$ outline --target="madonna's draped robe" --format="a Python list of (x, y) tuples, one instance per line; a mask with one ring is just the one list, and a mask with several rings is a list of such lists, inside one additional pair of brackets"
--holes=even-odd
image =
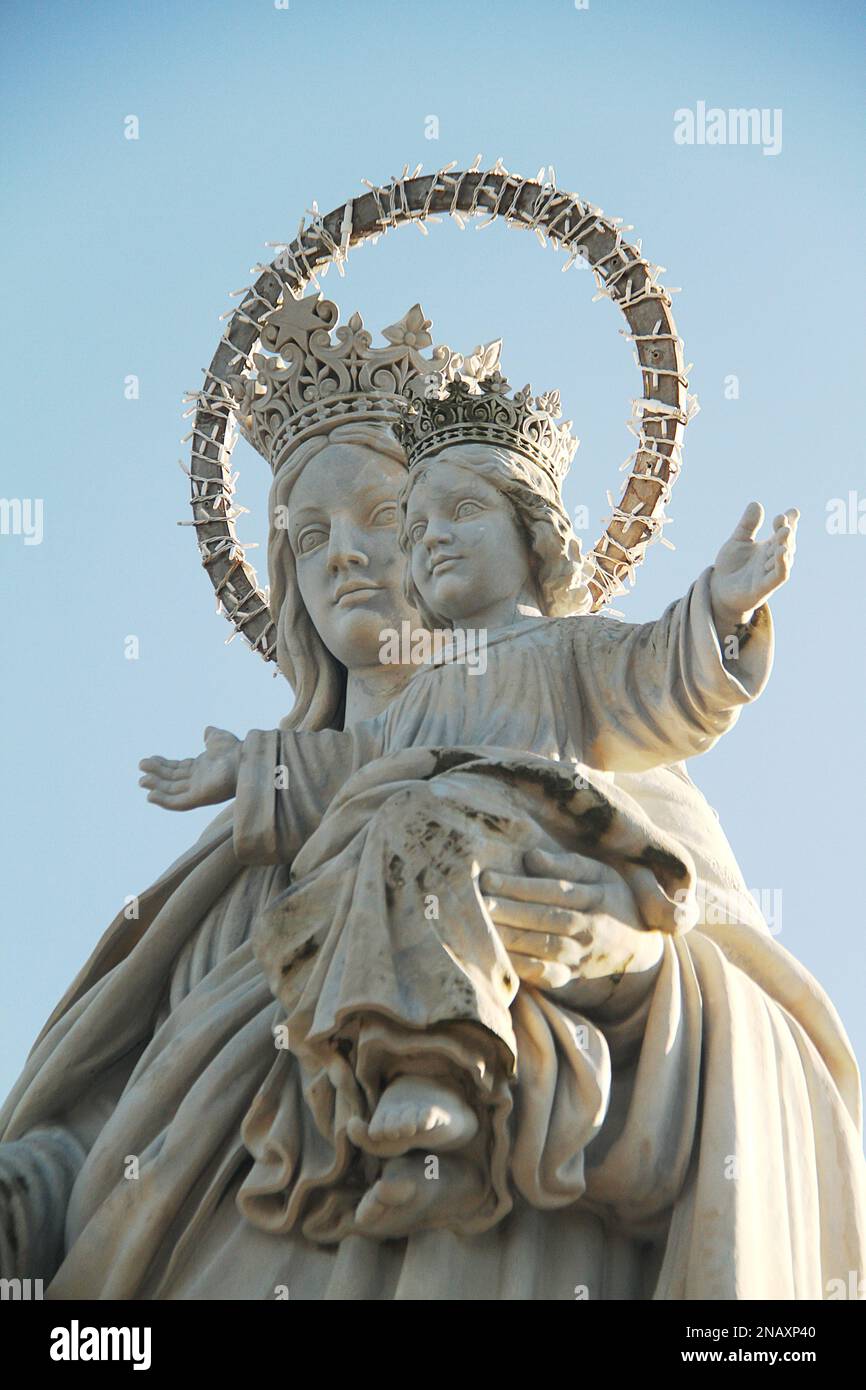
[[(576, 1125), (585, 1126), (584, 1195), (566, 1206), (545, 1210), (517, 1194), (511, 1212), (482, 1235), (429, 1232), (382, 1243), (354, 1234), (331, 1246), (261, 1229), (242, 1213), (265, 1200), (270, 1179), (277, 1201), (289, 1153), (269, 1150), (269, 1137), (284, 1133), (304, 1156), (316, 1155), (317, 1134), (289, 1053), (275, 1051), (272, 1029), (282, 1017), (253, 955), (249, 934), (257, 917), (290, 882), (285, 864), (252, 863), (234, 805), (141, 897), (139, 920), (116, 919), (45, 1028), (4, 1111), (0, 1174), (12, 1192), (2, 1244), (3, 1273), (45, 1278), (48, 1298), (272, 1298), (285, 1285), (291, 1298), (636, 1298), (822, 1298), (864, 1272), (866, 1186), (861, 1148), (859, 1074), (838, 1015), (816, 981), (769, 933), (753, 904), (713, 812), (680, 767), (615, 776), (659, 827), (677, 839), (695, 860), (703, 917), (687, 936), (665, 938), (663, 960), (649, 995), (636, 1010), (587, 1007), (586, 1087), (574, 1097)], [(517, 1096), (543, 1127), (551, 1115), (550, 1081), (558, 1045), (552, 1014), (541, 1007)], [(555, 1182), (556, 1134), (537, 1175), (539, 1192)]]

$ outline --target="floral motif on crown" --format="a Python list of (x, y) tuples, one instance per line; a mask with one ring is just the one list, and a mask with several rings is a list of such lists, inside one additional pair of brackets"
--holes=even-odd
[(373, 348), (371, 335), (356, 311), (344, 325), (338, 325), (338, 306), (315, 292), (297, 301), (286, 294), (282, 305), (263, 322), (260, 347), (251, 360), (256, 371), (248, 377), (231, 377), (240, 431), (269, 462), (275, 471), (292, 448), (344, 421), (373, 420), (393, 425), (399, 421), (401, 405), (430, 389), (431, 383), (449, 379), (464, 360), (445, 346), (436, 346), (428, 357), (421, 350), (431, 346), (430, 323), (417, 303), (402, 318), (382, 331), (388, 346)]

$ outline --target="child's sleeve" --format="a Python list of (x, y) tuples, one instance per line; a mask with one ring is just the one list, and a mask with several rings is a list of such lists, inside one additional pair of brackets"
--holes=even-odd
[(244, 741), (240, 759), (234, 815), (233, 843), (236, 856), (242, 863), (259, 864), (290, 863), (320, 822), (331, 801), (356, 769), (381, 753), (381, 724), (372, 720), (347, 731), (325, 730), (311, 732), (250, 730)]
[(574, 652), (583, 709), (584, 757), (590, 765), (604, 769), (636, 772), (708, 751), (736, 723), (741, 707), (758, 697), (767, 682), (773, 661), (773, 626), (768, 606), (757, 608), (751, 623), (730, 637), (723, 652), (714, 624), (709, 585), (711, 569), (706, 570), (683, 598), (672, 604), (658, 620), (641, 625), (620, 623), (610, 619), (576, 618)]

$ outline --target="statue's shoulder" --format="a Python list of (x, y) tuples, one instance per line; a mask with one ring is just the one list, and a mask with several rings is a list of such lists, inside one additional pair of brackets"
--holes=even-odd
[(543, 620), (546, 625), (549, 637), (555, 641), (572, 644), (591, 645), (596, 642), (611, 643), (621, 639), (629, 625), (621, 621), (599, 614), (573, 614)]
[(572, 617), (551, 617), (539, 615), (527, 616), (496, 634), (489, 641), (490, 646), (501, 645), (507, 655), (509, 647), (542, 645), (551, 646), (572, 641), (573, 631), (569, 625), (575, 621)]

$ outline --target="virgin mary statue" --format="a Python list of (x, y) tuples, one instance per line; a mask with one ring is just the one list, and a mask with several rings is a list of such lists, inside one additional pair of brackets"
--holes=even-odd
[[(654, 929), (616, 866), (566, 849), (527, 863), (525, 874), (488, 882), (487, 907), (515, 962), (523, 1027), (495, 1219), (476, 1231), (420, 1221), (398, 1238), (343, 1219), (338, 1228), (304, 1229), (288, 1195), (325, 1181), (333, 1158), (321, 1112), (333, 1091), (310, 1082), (280, 1038), (285, 1014), (253, 950), (254, 929), (290, 885), (298, 822), (313, 836), (322, 812), (294, 786), (292, 836), (274, 776), (279, 730), (249, 741), (236, 794), (196, 843), (141, 895), (136, 919), (120, 912), (46, 1023), (0, 1116), (0, 1273), (43, 1280), (47, 1299), (818, 1299), (848, 1296), (862, 1286), (866, 1217), (858, 1069), (839, 1018), (819, 984), (772, 936), (752, 900), (716, 816), (681, 764), (614, 775), (610, 782), (636, 802), (659, 841), (678, 848), (694, 877), (699, 918), (684, 935)], [(327, 757), (328, 741), (383, 710), (412, 676), (411, 666), (380, 664), (381, 631), (420, 621), (404, 594), (395, 518), (407, 460), (394, 428), (401, 406), (432, 372), (467, 367), (444, 348), (425, 358), (429, 326), (418, 306), (386, 332), (388, 347), (373, 348), (357, 314), (333, 339), (336, 309), (314, 294), (285, 314), (301, 279), (277, 267), (243, 301), (252, 336), (225, 335), (249, 366), (253, 336), (274, 352), (232, 381), (225, 352), (204, 386), (194, 438), (193, 500), (204, 553), (218, 558), (216, 582), (237, 623), (261, 631), (296, 696), (283, 727), (310, 734), (310, 759)], [(269, 545), (270, 609), (246, 600), (244, 561), (219, 541), (225, 462), (215, 428), (223, 378), (242, 427), (257, 414), (256, 442), (274, 466)], [(367, 599), (343, 607), (305, 595), (292, 542), (303, 513), (325, 534), (333, 591), (363, 575)], [(458, 184), (443, 171), (414, 192), (424, 210), (480, 212), (502, 185), (502, 170)], [(641, 443), (658, 458), (675, 456), (656, 414)], [(538, 208), (539, 185), (511, 182), (508, 205)], [(354, 240), (344, 215), (327, 223), (330, 253)], [(378, 200), (383, 217), (414, 205), (408, 180), (404, 199)], [(763, 663), (771, 659), (772, 631), (767, 613), (758, 638)]]

